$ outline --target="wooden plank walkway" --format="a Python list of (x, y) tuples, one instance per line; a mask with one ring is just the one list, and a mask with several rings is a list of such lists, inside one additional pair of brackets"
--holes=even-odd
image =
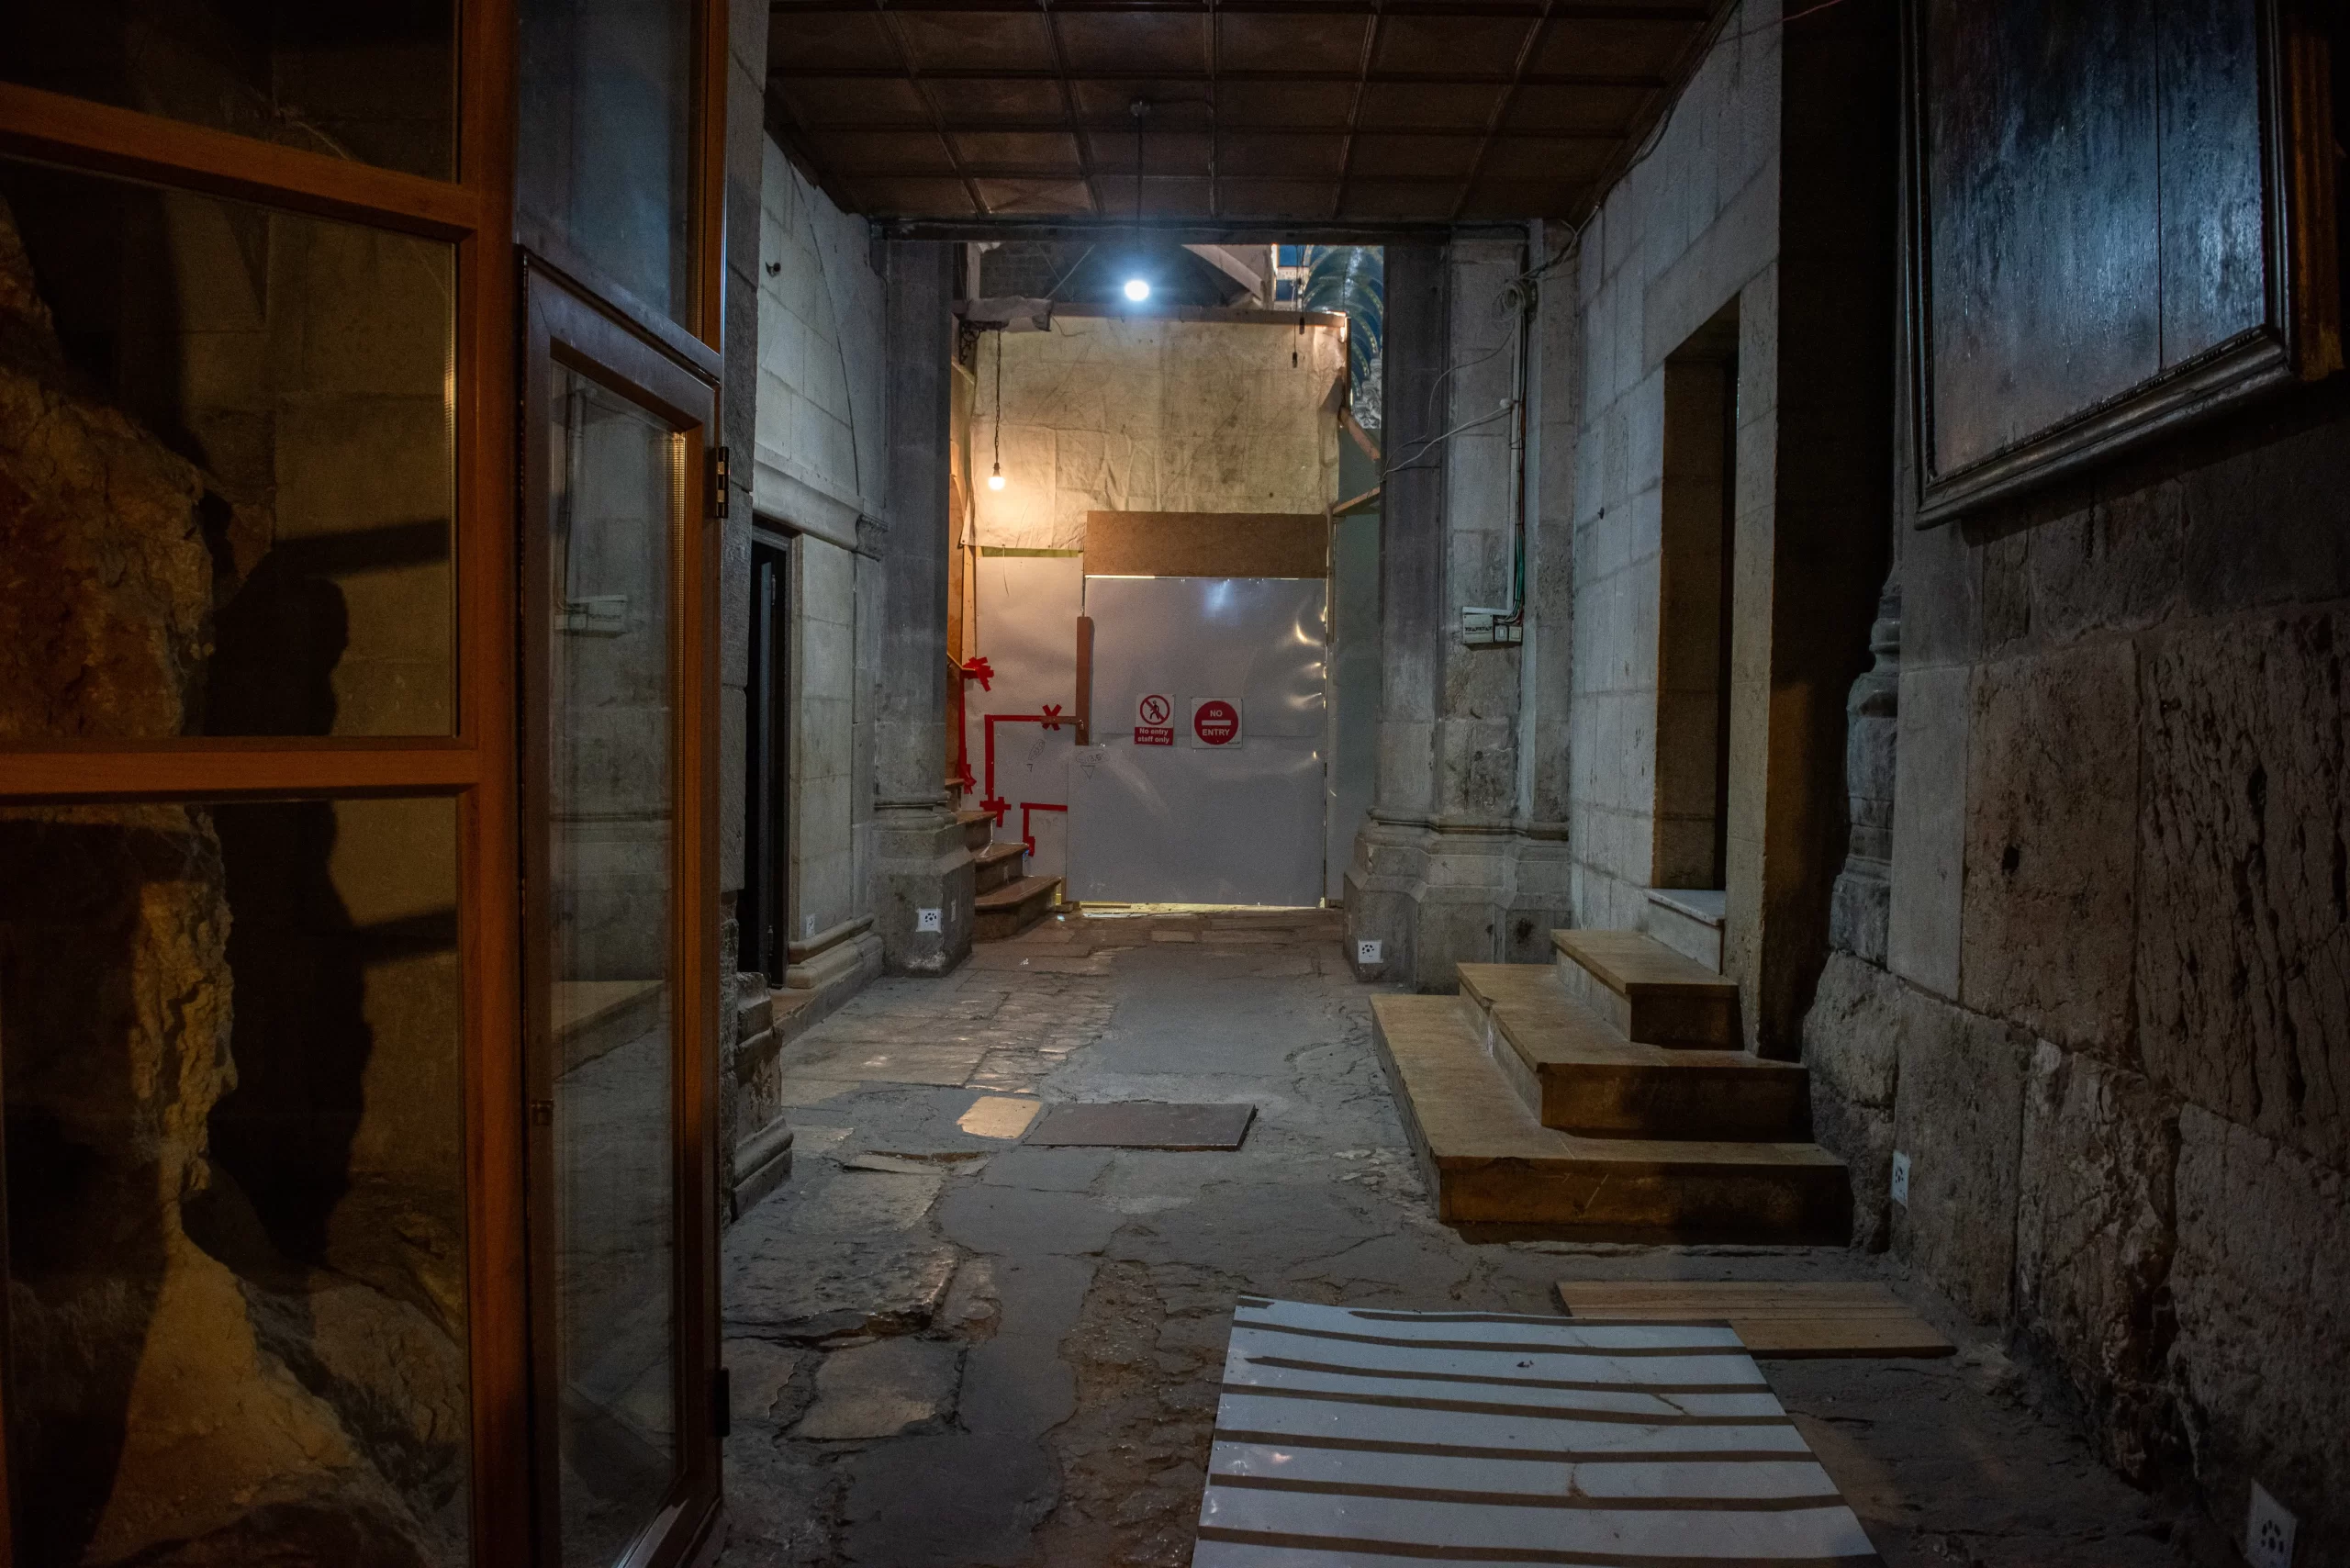
[(1242, 1298), (1235, 1314), (1192, 1568), (1372, 1568), (1392, 1563), (1552, 1564), (1569, 1568), (1857, 1568), (1882, 1561), (1734, 1333), (1720, 1326), (1666, 1326), (1468, 1313), (1410, 1314)]

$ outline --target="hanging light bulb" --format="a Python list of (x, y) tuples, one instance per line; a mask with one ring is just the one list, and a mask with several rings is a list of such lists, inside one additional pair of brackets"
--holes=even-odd
[(987, 481), (988, 487), (992, 491), (1002, 491), (1005, 487), (1006, 482), (999, 462), (994, 467)]
[(1151, 285), (1145, 279), (1138, 276), (1127, 280), (1124, 286), (1125, 297), (1130, 301), (1137, 303), (1146, 301), (1151, 294)]

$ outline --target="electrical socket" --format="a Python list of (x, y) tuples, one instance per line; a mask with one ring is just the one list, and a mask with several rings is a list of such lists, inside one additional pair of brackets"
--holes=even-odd
[(1383, 960), (1383, 942), (1380, 940), (1359, 940), (1356, 944), (1356, 960), (1359, 965), (1369, 966), (1381, 964)]
[(1494, 610), (1463, 609), (1460, 613), (1460, 640), (1464, 645), (1474, 647), (1518, 645), (1523, 642), (1523, 626), (1520, 621), (1506, 620)]
[(1890, 1193), (1892, 1201), (1906, 1207), (1909, 1199), (1910, 1160), (1908, 1153), (1897, 1151), (1892, 1155), (1891, 1167)]
[(943, 928), (943, 911), (939, 908), (917, 908), (917, 932), (940, 932)]
[(2297, 1519), (2255, 1481), (2252, 1485), (2244, 1552), (2252, 1568), (2292, 1568), (2297, 1537)]

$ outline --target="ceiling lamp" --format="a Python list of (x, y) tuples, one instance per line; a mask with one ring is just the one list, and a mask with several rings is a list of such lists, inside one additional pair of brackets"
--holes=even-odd
[(1151, 292), (1151, 286), (1146, 279), (1136, 276), (1128, 279), (1124, 286), (1125, 296), (1130, 302), (1140, 303), (1147, 300)]
[(988, 487), (992, 491), (1002, 491), (1005, 487), (1006, 482), (998, 461), (987, 481)]

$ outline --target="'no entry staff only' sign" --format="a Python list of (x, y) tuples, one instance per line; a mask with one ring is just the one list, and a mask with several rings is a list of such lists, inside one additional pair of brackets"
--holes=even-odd
[(1164, 695), (1151, 694), (1141, 698), (1137, 709), (1137, 722), (1134, 731), (1133, 745), (1139, 745), (1173, 746), (1174, 732), (1170, 722), (1172, 703)]

